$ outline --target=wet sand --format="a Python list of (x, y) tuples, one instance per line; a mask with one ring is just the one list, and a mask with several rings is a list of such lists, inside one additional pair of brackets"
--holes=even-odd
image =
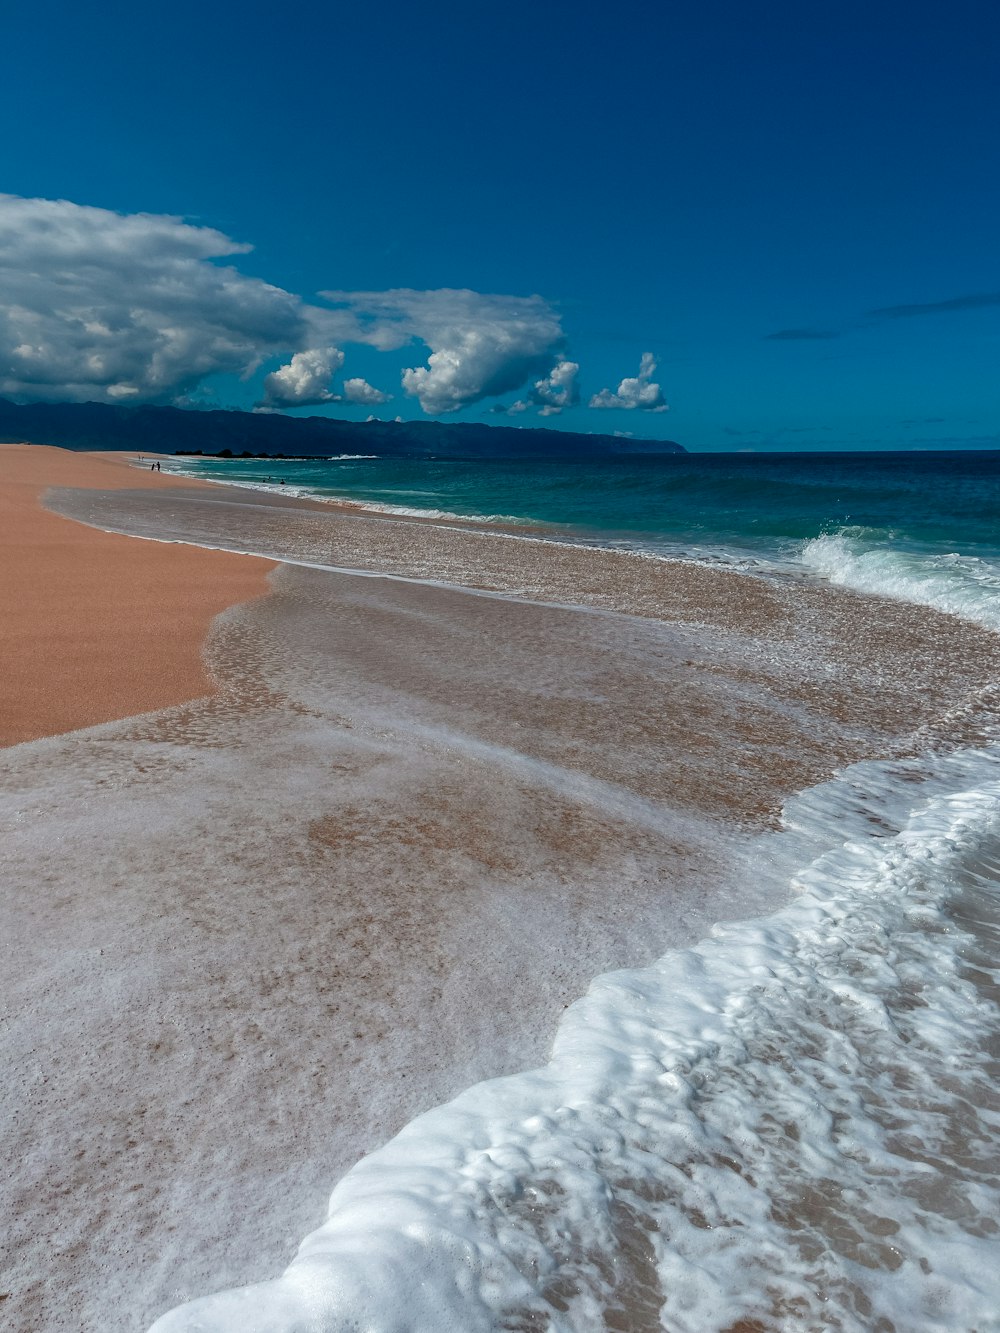
[(0, 745), (9, 745), (165, 707), (212, 692), (214, 687), (202, 661), (201, 647), (214, 616), (225, 607), (264, 594), (271, 563), (187, 548), (140, 543), (72, 523), (42, 508), (40, 497), (51, 484), (110, 490), (122, 487), (162, 492), (178, 484), (175, 478), (128, 467), (129, 457), (79, 454), (40, 446), (0, 445), (0, 636), (4, 673), (3, 699), (0, 708)]
[[(217, 489), (79, 490), (70, 476), (49, 502), (87, 522), (295, 560), (435, 578), (486, 592), (282, 564), (267, 598), (229, 609), (215, 619), (205, 650), (218, 693), (157, 712), (22, 746), (0, 755), (0, 817), (9, 870), (10, 946), (2, 965), (8, 1067), (0, 1140), (12, 1170), (3, 1223), (4, 1313), (23, 1329), (134, 1330), (183, 1299), (278, 1273), (320, 1219), (337, 1176), (416, 1115), (479, 1079), (543, 1061), (559, 1014), (600, 973), (702, 938), (713, 921), (766, 911), (778, 890), (753, 842), (789, 793), (855, 759), (974, 738), (1000, 668), (995, 637), (945, 616), (804, 584), (779, 586), (733, 574), (344, 514)], [(176, 550), (119, 537), (124, 550)]]

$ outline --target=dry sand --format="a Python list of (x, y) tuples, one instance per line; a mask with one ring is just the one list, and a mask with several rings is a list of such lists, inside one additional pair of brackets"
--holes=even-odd
[(214, 616), (228, 606), (263, 595), (271, 562), (228, 554), (146, 542), (94, 530), (44, 510), (39, 497), (51, 485), (107, 489), (167, 488), (178, 484), (175, 478), (130, 467), (131, 455), (80, 454), (44, 446), (0, 445), (0, 633), (4, 677), (0, 716), (0, 745), (11, 745), (173, 705), (214, 691), (202, 658), (201, 647)]

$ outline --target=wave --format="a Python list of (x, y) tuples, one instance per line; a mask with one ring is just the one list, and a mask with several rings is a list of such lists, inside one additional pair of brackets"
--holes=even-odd
[(950, 756), (931, 770), (917, 761), (861, 764), (788, 803), (783, 830), (756, 845), (745, 873), (783, 866), (792, 902), (769, 918), (719, 927), (697, 948), (669, 953), (654, 966), (607, 974), (565, 1013), (547, 1067), (474, 1086), (448, 1105), (426, 1113), (346, 1174), (332, 1195), (327, 1222), (307, 1238), (281, 1279), (194, 1302), (158, 1320), (153, 1333), (334, 1333), (362, 1326), (379, 1333), (509, 1330), (673, 1329), (677, 1333), (714, 1333), (746, 1320), (805, 1328), (996, 1328), (1000, 1272), (992, 1261), (1000, 1199), (996, 1152), (977, 1117), (996, 1118), (994, 1076), (981, 1055), (997, 1032), (996, 982), (975, 932), (996, 911), (1000, 848), (1000, 752), (979, 749)]
[(522, 526), (538, 522), (518, 515), (464, 513), (428, 507), (419, 507), (373, 501), (355, 497), (333, 496), (311, 493), (311, 498), (322, 500), (361, 511), (397, 516), (477, 524), (497, 524)]
[[(192, 475), (211, 484), (283, 495), (287, 497), (310, 500), (362, 512), (369, 512), (393, 516), (472, 524), (502, 524), (506, 526), (526, 526), (534, 521), (518, 515), (463, 513), (439, 509), (390, 504), (334, 494), (323, 493), (313, 484), (285, 484), (227, 477), (210, 477), (199, 471), (190, 471), (177, 467), (167, 469), (177, 475)], [(369, 457), (361, 455), (343, 455), (342, 459)]]
[(846, 529), (811, 539), (804, 543), (800, 557), (807, 567), (837, 585), (936, 608), (1000, 631), (1000, 563), (974, 556), (954, 553), (907, 551), (856, 529)]

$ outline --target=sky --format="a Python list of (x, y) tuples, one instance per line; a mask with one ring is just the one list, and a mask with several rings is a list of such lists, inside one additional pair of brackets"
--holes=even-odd
[(168, 6), (41, 0), (5, 12), (0, 111), (0, 395), (19, 399), (173, 403), (365, 418), (468, 420), (675, 439), (693, 450), (1000, 447), (1000, 79), (1000, 8), (992, 3), (737, 3), (422, 4), (246, 3), (176, 0)]

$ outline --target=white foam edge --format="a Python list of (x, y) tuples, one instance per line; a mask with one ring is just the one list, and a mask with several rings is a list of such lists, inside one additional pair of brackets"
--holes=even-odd
[[(400, 517), (422, 518), (457, 523), (480, 524), (500, 523), (516, 525), (534, 524), (538, 521), (517, 516), (497, 514), (490, 515), (466, 514), (437, 509), (388, 504), (376, 501), (360, 500), (346, 496), (322, 494), (308, 487), (302, 486), (206, 476), (199, 473), (167, 468), (171, 475), (199, 480), (210, 484), (305, 499), (335, 507)], [(351, 456), (316, 461), (343, 461)]]
[[(583, 538), (571, 540), (539, 536), (537, 532), (518, 533), (490, 527), (476, 527), (477, 523), (510, 523), (534, 524), (536, 520), (510, 519), (501, 515), (473, 517), (436, 511), (377, 508), (364, 503), (317, 495), (304, 489), (243, 483), (176, 472), (170, 475), (185, 476), (223, 487), (263, 491), (327, 504), (333, 509), (354, 511), (361, 517), (368, 511), (390, 524), (394, 519), (425, 518), (425, 527), (447, 531), (463, 531), (475, 535), (572, 551), (591, 550), (625, 560), (643, 560), (663, 564), (682, 564), (715, 571), (734, 572), (753, 578), (775, 574), (783, 577), (799, 572), (795, 565), (739, 552), (710, 556), (699, 556), (684, 552), (664, 552), (640, 547), (630, 548)], [(342, 567), (299, 560), (262, 550), (220, 546), (178, 538), (158, 538), (132, 532), (125, 528), (112, 528), (73, 516), (75, 520), (98, 530), (145, 539), (241, 554), (340, 573), (369, 573), (375, 577), (397, 577), (404, 581), (435, 584), (436, 580), (385, 574), (354, 567)], [(465, 586), (441, 583), (436, 586), (461, 588), (467, 591), (478, 591)], [(497, 595), (520, 596), (516, 591)]]
[(916, 552), (866, 542), (847, 528), (808, 539), (802, 544), (801, 557), (804, 566), (836, 586), (934, 608), (995, 630), (1000, 630), (1000, 564), (975, 556), (943, 552)]
[[(418, 1118), (347, 1173), (333, 1191), (326, 1221), (306, 1238), (281, 1278), (197, 1300), (159, 1318), (150, 1333), (341, 1333), (362, 1328), (378, 1333), (491, 1332), (515, 1308), (553, 1315), (539, 1300), (547, 1257), (539, 1241), (520, 1234), (502, 1205), (532, 1181), (562, 1175), (573, 1226), (591, 1232), (598, 1245), (604, 1210), (602, 1156), (619, 1150), (622, 1119), (640, 1122), (652, 1097), (659, 1113), (674, 1100), (681, 1120), (699, 1068), (746, 1061), (745, 1030), (758, 997), (770, 991), (826, 988), (867, 1009), (874, 1024), (882, 1022), (880, 996), (858, 990), (838, 959), (857, 947), (859, 912), (867, 935), (891, 930), (932, 868), (945, 901), (952, 869), (1000, 820), (1000, 764), (997, 753), (979, 750), (949, 756), (894, 837), (866, 836), (864, 788), (877, 791), (900, 766), (868, 761), (788, 802), (784, 832), (768, 836), (789, 843), (778, 860), (818, 851), (790, 881), (793, 901), (769, 917), (715, 927), (710, 938), (691, 949), (671, 951), (650, 967), (607, 973), (564, 1013), (548, 1066), (479, 1084)], [(977, 1022), (969, 1007), (929, 1018), (926, 1038), (946, 1050)], [(568, 1333), (575, 1325), (555, 1318), (546, 1327)], [(923, 893), (917, 906), (928, 917), (936, 907)]]
[[(339, 575), (428, 587), (480, 598), (517, 602), (557, 610), (573, 611), (587, 615), (638, 619), (647, 624), (647, 617), (634, 617), (625, 611), (582, 603), (537, 598), (528, 589), (485, 589), (426, 576), (408, 575), (353, 566), (341, 566), (234, 546), (223, 546), (180, 538), (160, 537), (132, 532), (124, 528), (110, 528), (72, 515), (72, 521), (114, 535), (124, 535), (136, 540), (168, 545), (176, 545), (266, 560), (276, 564), (321, 571)], [(575, 544), (550, 542), (546, 539), (520, 537), (514, 534), (490, 531), (485, 535), (517, 541), (537, 541), (541, 544), (566, 546), (570, 549), (579, 549)], [(628, 557), (634, 553), (612, 551), (608, 553)], [(698, 564), (694, 561), (673, 561), (677, 563)], [(753, 573), (746, 572), (744, 577), (754, 577)], [(744, 573), (740, 569), (726, 572)]]

